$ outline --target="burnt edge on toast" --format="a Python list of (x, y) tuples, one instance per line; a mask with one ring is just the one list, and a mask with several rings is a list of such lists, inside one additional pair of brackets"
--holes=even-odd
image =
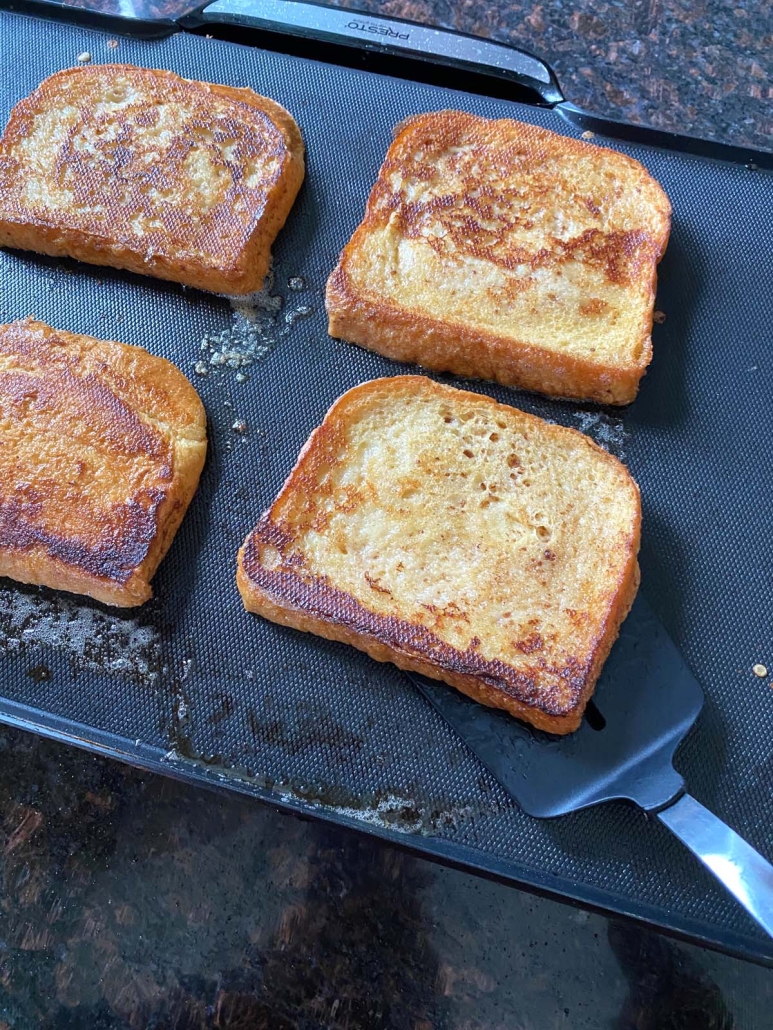
[[(614, 586), (600, 632), (584, 660), (576, 659), (563, 667), (547, 666), (545, 671), (560, 677), (569, 689), (569, 702), (561, 705), (554, 688), (538, 687), (536, 679), (499, 660), (485, 659), (472, 648), (456, 649), (425, 627), (395, 616), (382, 616), (368, 609), (348, 592), (331, 586), (323, 575), (303, 575), (303, 556), (287, 554), (294, 538), (271, 515), (287, 491), (304, 478), (304, 462), (318, 436), (331, 431), (328, 421), (339, 405), (372, 384), (365, 383), (348, 391), (333, 404), (321, 425), (311, 434), (271, 508), (263, 514), (237, 554), (237, 584), (246, 609), (285, 626), (357, 647), (374, 659), (447, 683), (486, 706), (502, 709), (544, 731), (563, 735), (577, 729), (605, 662), (638, 591), (641, 576), (637, 559), (641, 520), (640, 508), (626, 567)], [(261, 548), (274, 547), (292, 571), (268, 569), (260, 563)], [(579, 431), (561, 426), (562, 431), (577, 435), (606, 461), (619, 462)], [(484, 395), (470, 394), (477, 403), (487, 402), (494, 407), (507, 407)], [(544, 421), (521, 410), (519, 414), (539, 425)], [(628, 475), (638, 494), (635, 481)]]
[[(326, 307), (329, 318), (328, 334), (373, 350), (393, 360), (468, 377), (488, 380), (557, 398), (617, 405), (629, 404), (635, 399), (640, 382), (652, 359), (651, 337), (658, 265), (665, 252), (670, 234), (671, 205), (661, 187), (637, 161), (611, 149), (590, 144), (531, 125), (525, 126), (531, 135), (560, 139), (570, 161), (571, 154), (591, 150), (616, 162), (638, 167), (659, 190), (666, 222), (665, 231), (653, 241), (649, 277), (649, 324), (640, 342), (639, 359), (631, 363), (605, 366), (576, 354), (562, 353), (469, 324), (457, 318), (440, 319), (421, 311), (404, 308), (388, 297), (362, 293), (348, 272), (360, 240), (381, 223), (377, 208), (383, 194), (390, 192), (386, 181), (402, 139), (425, 122), (446, 119), (450, 127), (463, 127), (490, 120), (458, 111), (443, 111), (410, 117), (395, 127), (395, 136), (369, 196), (363, 219), (342, 251), (326, 286)], [(618, 233), (606, 256), (612, 268), (632, 247), (631, 233)], [(471, 249), (476, 252), (475, 240), (470, 240)]]
[[(609, 628), (597, 642), (591, 658), (562, 667), (550, 666), (545, 670), (563, 678), (573, 695), (569, 707), (557, 704), (546, 691), (537, 692), (534, 679), (497, 660), (486, 660), (472, 648), (462, 651), (447, 644), (427, 628), (396, 617), (382, 616), (368, 610), (349, 594), (332, 587), (320, 575), (306, 581), (291, 573), (264, 569), (259, 562), (259, 546), (267, 544), (281, 551), (288, 538), (266, 513), (249, 537), (240, 555), (239, 586), (247, 608), (280, 623), (358, 647), (377, 661), (391, 662), (400, 668), (449, 683), (470, 697), (490, 707), (500, 708), (546, 731), (563, 735), (577, 729), (598, 677), (639, 587), (638, 564), (628, 592), (608, 617)], [(264, 594), (258, 601), (255, 590)]]

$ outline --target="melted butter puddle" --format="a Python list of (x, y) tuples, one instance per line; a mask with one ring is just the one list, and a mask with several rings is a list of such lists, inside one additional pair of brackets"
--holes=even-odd
[(577, 424), (576, 428), (592, 439), (600, 446), (621, 460), (625, 458), (625, 448), (629, 435), (624, 426), (622, 419), (608, 415), (601, 411), (578, 411), (573, 413), (573, 417)]
[[(228, 297), (232, 310), (232, 324), (221, 331), (209, 333), (200, 341), (200, 354), (193, 371), (200, 377), (216, 373), (235, 373), (236, 382), (244, 382), (249, 377), (245, 370), (263, 361), (289, 332), (297, 321), (310, 316), (314, 311), (308, 304), (297, 304), (287, 309), (282, 320), (279, 316), (285, 303), (281, 295), (272, 293), (274, 284), (273, 275), (268, 275), (263, 291), (242, 297)], [(289, 289), (296, 292), (306, 289), (302, 277), (294, 276), (288, 280)]]
[(109, 614), (62, 595), (51, 597), (36, 593), (26, 593), (13, 586), (0, 586), (0, 656), (25, 655), (44, 646), (52, 647), (69, 654), (78, 668), (123, 675), (154, 685), (163, 671), (162, 645), (158, 631), (134, 618)]

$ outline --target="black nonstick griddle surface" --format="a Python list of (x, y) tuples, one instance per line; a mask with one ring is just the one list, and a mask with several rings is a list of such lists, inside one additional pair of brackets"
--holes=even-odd
[[(391, 838), (434, 856), (645, 919), (760, 958), (773, 957), (773, 946), (667, 831), (633, 808), (617, 803), (547, 822), (524, 816), (400, 672), (344, 647), (245, 615), (234, 582), (236, 549), (287, 475), (303, 442), (336, 397), (359, 382), (407, 369), (326, 336), (323, 283), (360, 216), (396, 123), (415, 112), (455, 106), (488, 116), (512, 116), (570, 134), (565, 122), (550, 112), (186, 35), (159, 42), (128, 41), (109, 50), (105, 34), (4, 13), (0, 25), (4, 77), (0, 97), (3, 115), (44, 78), (88, 51), (96, 62), (125, 61), (264, 92), (286, 105), (301, 125), (308, 149), (308, 178), (276, 246), (274, 283), (264, 307), (239, 312), (224, 299), (127, 274), (10, 252), (0, 255), (0, 316), (3, 321), (31, 314), (60, 328), (138, 344), (173, 361), (194, 381), (208, 410), (211, 450), (199, 492), (155, 581), (156, 599), (137, 613), (113, 611), (77, 598), (0, 582), (0, 718), (196, 782), (214, 782)], [(773, 666), (771, 524), (773, 467), (770, 327), (773, 323), (773, 176), (765, 172), (626, 145), (663, 184), (674, 205), (673, 235), (661, 271), (657, 306), (667, 317), (654, 331), (654, 360), (636, 403), (622, 413), (550, 401), (486, 384), (462, 384), (589, 434), (625, 460), (642, 488), (645, 519), (641, 560), (644, 591), (707, 692), (706, 708), (676, 761), (692, 792), (765, 854), (773, 855), (773, 688), (750, 672), (756, 661)], [(237, 369), (246, 352), (254, 363)]]

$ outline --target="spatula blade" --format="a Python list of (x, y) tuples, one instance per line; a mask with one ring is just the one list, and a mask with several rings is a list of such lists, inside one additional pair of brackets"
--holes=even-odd
[(658, 808), (676, 796), (685, 784), (672, 765), (674, 751), (693, 724), (703, 704), (703, 692), (676, 647), (644, 598), (638, 595), (601, 675), (589, 712), (576, 733), (561, 737), (534, 730), (503, 712), (484, 707), (445, 684), (412, 675), (411, 679), (436, 710), (445, 718), (496, 779), (529, 815), (544, 818), (557, 816), (611, 799), (630, 799), (646, 809)]

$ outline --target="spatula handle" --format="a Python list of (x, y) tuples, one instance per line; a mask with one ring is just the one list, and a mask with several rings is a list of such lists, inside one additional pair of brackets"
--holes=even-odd
[(769, 935), (773, 937), (773, 866), (735, 832), (690, 795), (684, 794), (672, 805), (657, 813), (660, 820), (681, 840), (733, 895), (750, 915)]

